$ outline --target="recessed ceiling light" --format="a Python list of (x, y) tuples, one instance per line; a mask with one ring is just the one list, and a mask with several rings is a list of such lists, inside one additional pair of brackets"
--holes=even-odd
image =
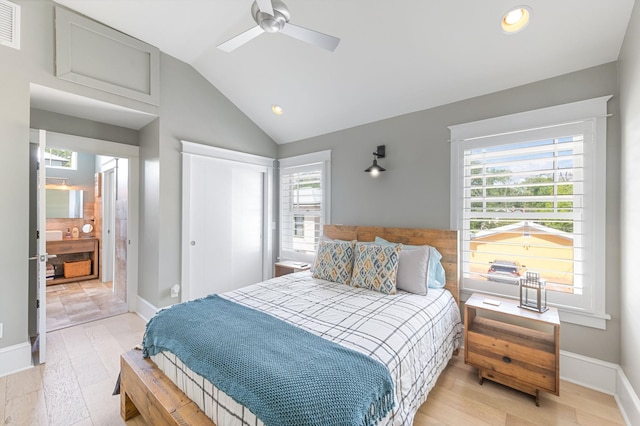
[(531, 8), (527, 6), (519, 6), (512, 9), (505, 14), (504, 15), (501, 22), (502, 28), (505, 33), (512, 34), (517, 32), (523, 29), (528, 23), (530, 18), (531, 12)]
[(277, 115), (281, 115), (283, 114), (283, 110), (279, 105), (275, 104), (273, 105), (272, 106), (272, 112)]

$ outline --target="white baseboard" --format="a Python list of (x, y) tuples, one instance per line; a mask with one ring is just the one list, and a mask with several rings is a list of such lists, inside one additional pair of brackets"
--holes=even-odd
[(617, 366), (617, 382), (615, 398), (627, 425), (640, 425), (640, 399), (632, 387), (621, 367)]
[(561, 350), (560, 353), (560, 373), (562, 379), (595, 390), (611, 395), (615, 395), (616, 391), (616, 387), (617, 365), (608, 362)]
[(146, 300), (137, 295), (136, 304), (136, 308), (135, 312), (146, 322), (147, 322), (158, 312), (159, 308), (158, 308)]
[(627, 425), (640, 425), (640, 400), (624, 373), (619, 365), (560, 350), (560, 370), (562, 379), (576, 384), (614, 396)]
[(2, 377), (14, 373), (31, 368), (32, 366), (31, 346), (29, 342), (26, 342), (19, 344), (0, 349), (0, 377)]

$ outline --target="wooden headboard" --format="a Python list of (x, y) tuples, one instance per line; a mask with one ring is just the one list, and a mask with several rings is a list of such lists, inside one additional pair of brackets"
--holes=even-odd
[(352, 240), (367, 242), (374, 241), (376, 236), (383, 238), (387, 241), (411, 245), (429, 245), (435, 247), (443, 256), (441, 262), (445, 269), (446, 279), (445, 287), (452, 293), (456, 301), (460, 306), (459, 295), (459, 234), (457, 230), (443, 230), (412, 228), (397, 228), (362, 226), (334, 225), (324, 225), (323, 229), (324, 235), (331, 239)]

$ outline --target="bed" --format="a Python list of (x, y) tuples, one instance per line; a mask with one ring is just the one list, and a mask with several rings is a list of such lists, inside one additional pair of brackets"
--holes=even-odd
[[(446, 273), (445, 289), (430, 289), (424, 296), (401, 291), (387, 296), (370, 290), (316, 278), (309, 271), (287, 275), (220, 295), (217, 299), (254, 310), (264, 311), (270, 316), (313, 334), (362, 354), (386, 366), (393, 383), (395, 406), (382, 417), (380, 424), (394, 425), (411, 424), (414, 415), (461, 342), (462, 334), (458, 302), (458, 231), (325, 225), (324, 236), (334, 240), (370, 242), (380, 238), (390, 242), (416, 246), (427, 244), (436, 248), (442, 256), (441, 263)], [(259, 425), (263, 424), (252, 411), (237, 402), (194, 371), (177, 356), (169, 351), (159, 351), (145, 360), (139, 352), (131, 351), (121, 356), (121, 415), (126, 420), (140, 413), (150, 424), (178, 424)], [(345, 312), (347, 305), (357, 305), (356, 309)], [(426, 307), (435, 307), (435, 312), (427, 311)]]

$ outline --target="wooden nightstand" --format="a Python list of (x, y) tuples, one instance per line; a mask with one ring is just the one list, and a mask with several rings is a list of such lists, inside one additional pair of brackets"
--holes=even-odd
[(282, 261), (274, 264), (274, 270), (275, 268), (274, 276), (277, 277), (291, 273), (305, 271), (310, 269), (310, 265), (304, 262), (290, 261)]
[[(539, 391), (545, 391), (559, 396), (559, 343), (560, 323), (557, 308), (550, 308), (544, 314), (518, 307), (518, 301), (495, 297), (473, 294), (465, 304), (464, 333), (465, 363), (477, 367), (480, 385), (485, 378), (535, 396), (535, 402), (539, 407)], [(486, 302), (497, 302), (492, 304)]]

